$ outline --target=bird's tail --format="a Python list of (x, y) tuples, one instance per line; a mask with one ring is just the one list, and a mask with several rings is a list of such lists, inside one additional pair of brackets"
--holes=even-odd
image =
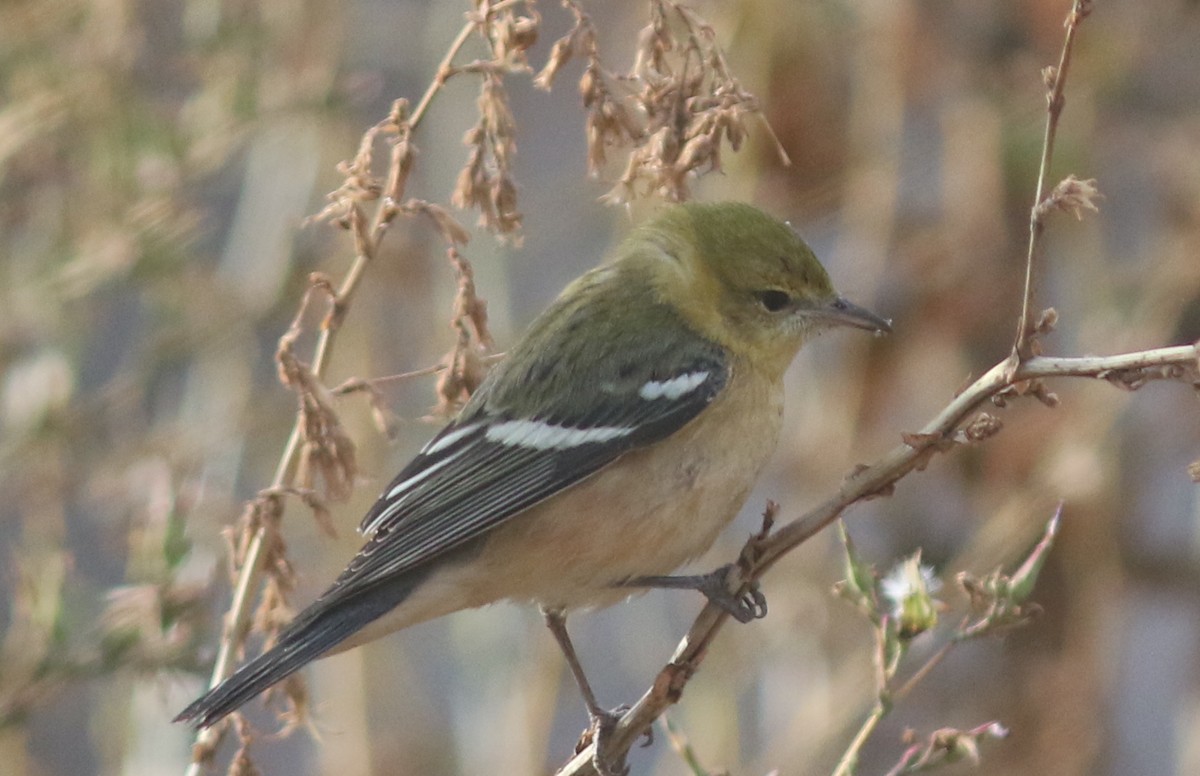
[(174, 722), (188, 722), (199, 728), (209, 727), (259, 694), (332, 649), (371, 622), (394, 608), (412, 592), (413, 584), (394, 585), (363, 592), (349, 600), (336, 596), (322, 597), (288, 625), (272, 648), (241, 666), (235, 673), (192, 703), (174, 718)]

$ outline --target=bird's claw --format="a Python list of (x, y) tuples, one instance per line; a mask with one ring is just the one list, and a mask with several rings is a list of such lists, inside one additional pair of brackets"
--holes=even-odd
[(718, 569), (705, 576), (699, 590), (715, 605), (725, 611), (742, 624), (765, 617), (767, 613), (767, 602), (757, 580), (751, 581), (746, 591), (740, 595), (730, 593), (728, 583), (729, 574), (735, 570), (735, 565), (729, 564)]
[(740, 622), (745, 623), (765, 617), (767, 613), (767, 602), (756, 579), (745, 583), (748, 588), (741, 594), (730, 592), (730, 574), (737, 572), (739, 581), (743, 580), (742, 570), (738, 564), (729, 564), (707, 574), (682, 576), (650, 576), (632, 577), (613, 584), (618, 586), (675, 589), (691, 589), (699, 591), (712, 603), (731, 615)]
[(599, 776), (627, 776), (630, 770), (623, 754), (617, 755), (609, 751), (613, 732), (625, 712), (629, 710), (629, 706), (621, 706), (609, 711), (601, 710), (589, 711), (590, 721), (589, 727), (582, 735), (576, 749), (577, 753), (583, 751), (590, 743), (594, 746), (592, 759), (593, 765)]

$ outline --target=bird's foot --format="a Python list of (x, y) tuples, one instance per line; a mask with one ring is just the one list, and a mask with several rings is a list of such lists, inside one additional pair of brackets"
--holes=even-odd
[(618, 754), (612, 751), (612, 737), (616, 727), (625, 712), (629, 710), (629, 706), (621, 706), (611, 710), (598, 709), (589, 711), (590, 723), (589, 727), (582, 735), (576, 749), (576, 753), (582, 751), (590, 744), (594, 746), (592, 759), (593, 765), (599, 776), (627, 776), (630, 770), (623, 753)]
[(659, 588), (668, 589), (689, 589), (699, 591), (712, 603), (728, 613), (742, 624), (767, 616), (767, 603), (757, 580), (751, 581), (744, 593), (737, 594), (730, 591), (730, 574), (736, 573), (740, 576), (742, 572), (738, 564), (732, 563), (721, 567), (707, 574), (698, 575), (644, 576), (626, 579), (616, 584), (623, 587)]
[(739, 573), (736, 564), (728, 564), (698, 578), (699, 582), (696, 589), (706, 596), (708, 600), (725, 611), (742, 624), (765, 617), (767, 613), (767, 602), (757, 580), (751, 581), (745, 592), (740, 594), (731, 593), (728, 580), (730, 573)]

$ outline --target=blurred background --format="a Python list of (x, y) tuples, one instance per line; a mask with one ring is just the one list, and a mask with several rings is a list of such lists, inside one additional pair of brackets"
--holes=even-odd
[[(405, 0), (5, 0), (0, 7), (0, 762), (9, 775), (183, 773), (192, 735), (168, 720), (203, 688), (229, 598), (227, 535), (245, 500), (270, 483), (294, 417), (295, 397), (276, 382), (273, 354), (313, 270), (341, 278), (354, 251), (345, 231), (304, 221), (342, 181), (336, 169), (397, 96), (417, 100), (463, 21), (466, 3)], [(928, 421), (964, 382), (1006, 356), (1015, 326), (1046, 102), (1039, 69), (1059, 58), (1067, 0), (746, 0), (697, 4), (793, 161), (785, 168), (760, 121), (750, 120), (747, 145), (695, 188), (699, 199), (747, 199), (790, 221), (809, 239), (844, 295), (896, 320), (888, 339), (834, 333), (805, 351), (791, 370), (785, 432), (777, 456), (737, 522), (697, 570), (731, 560), (770, 497), (788, 519), (826, 498), (856, 464), (870, 462)], [(955, 613), (964, 605), (950, 580), (962, 569), (981, 574), (1020, 561), (1062, 499), (1063, 529), (1034, 596), (1045, 615), (1007, 637), (963, 645), (894, 710), (865, 748), (860, 774), (884, 774), (904, 750), (903, 733), (1002, 721), (1012, 737), (983, 747), (982, 774), (1198, 774), (1200, 769), (1200, 516), (1187, 465), (1200, 455), (1200, 412), (1188, 387), (1160, 382), (1131, 395), (1099, 381), (1056, 381), (1058, 409), (1019, 399), (999, 412), (1006, 428), (985, 444), (946, 455), (848, 516), (850, 535), (882, 572), (918, 548), (947, 583), (940, 594)], [(1096, 177), (1105, 196), (1099, 216), (1053, 218), (1046, 239), (1042, 305), (1057, 308), (1061, 324), (1043, 345), (1053, 355), (1103, 354), (1189, 342), (1200, 336), (1200, 6), (1187, 0), (1100, 1), (1080, 32), (1052, 176)], [(257, 701), (247, 709), (261, 736), (250, 751), (262, 774), (509, 774), (549, 772), (568, 757), (587, 717), (537, 612), (505, 604), (420, 626), (306, 670), (319, 743), (304, 731), (276, 739), (279, 722)], [(828, 530), (790, 556), (764, 580), (771, 615), (749, 626), (725, 628), (671, 719), (708, 770), (745, 774), (828, 774), (873, 701), (870, 627), (829, 589), (843, 575), (837, 537)], [(480, 229), (466, 248), (501, 351), (554, 296), (630, 226), (627, 212), (598, 203), (622, 169), (589, 179), (575, 61), (549, 94), (511, 76), (523, 245), (501, 243)], [(451, 348), (455, 278), (438, 238), (423, 221), (399, 219), (363, 282), (328, 373), (329, 384), (429, 367)], [(308, 603), (355, 552), (359, 517), (401, 464), (433, 433), (434, 377), (387, 382), (383, 395), (402, 423), (392, 444), (376, 430), (361, 396), (341, 398), (338, 409), (357, 445), (361, 479), (350, 501), (332, 505), (338, 539), (328, 539), (301, 505), (290, 504), (282, 527), (299, 581), (292, 604)], [(582, 660), (604, 704), (632, 703), (647, 686), (703, 603), (692, 593), (654, 593), (571, 622)], [(468, 151), (459, 139), (475, 123), (478, 77), (451, 79), (414, 138), (420, 150), (408, 194), (446, 203)], [(648, 8), (639, 0), (588, 2), (606, 65), (627, 70)], [(662, 736), (630, 757), (634, 774), (693, 773)], [(540, 67), (572, 16), (549, 1), (530, 60)], [(906, 665), (914, 671), (945, 635), (918, 638)], [(225, 743), (215, 772), (222, 772), (235, 747)]]

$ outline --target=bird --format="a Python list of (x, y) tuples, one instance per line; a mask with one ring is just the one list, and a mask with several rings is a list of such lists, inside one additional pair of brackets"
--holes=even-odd
[(360, 523), (365, 543), (327, 590), (284, 628), (273, 645), (185, 708), (174, 720), (207, 728), (310, 662), (426, 620), (507, 599), (539, 606), (575, 677), (598, 737), (614, 718), (596, 701), (566, 631), (566, 613), (611, 605), (649, 587), (694, 587), (742, 620), (755, 616), (744, 599), (732, 600), (719, 573), (677, 578), (669, 573), (705, 552), (740, 509), (777, 443), (783, 414), (783, 375), (803, 344), (827, 329), (846, 326), (886, 334), (891, 322), (838, 296), (821, 261), (790, 226), (748, 203), (690, 203), (668, 205), (635, 229), (602, 262), (569, 285), (491, 371), (457, 416), (436, 434), (390, 482)]

